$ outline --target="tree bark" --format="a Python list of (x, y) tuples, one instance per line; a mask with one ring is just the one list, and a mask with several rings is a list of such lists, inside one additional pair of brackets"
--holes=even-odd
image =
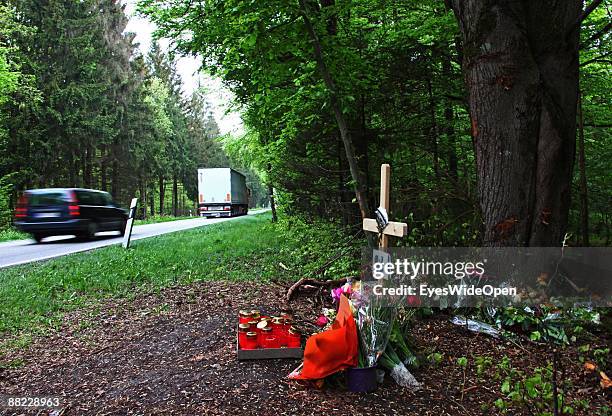
[(101, 154), (99, 164), (100, 162), (100, 172), (101, 190), (106, 191), (107, 191), (108, 187), (107, 168), (107, 146), (102, 144), (101, 149)]
[(272, 168), (271, 162), (267, 164), (268, 173), (268, 177), (267, 184), (270, 203), (271, 210), (272, 214), (272, 222), (277, 222), (278, 220), (276, 209), (275, 202), (274, 192), (272, 183), (270, 179), (270, 175)]
[(579, 125), (578, 130), (578, 136), (579, 174), (580, 204), (581, 226), (581, 235), (582, 245), (586, 247), (590, 246), (589, 237), (589, 221), (588, 198), (587, 182), (585, 160), (584, 124), (584, 119), (582, 103), (582, 95), (579, 91), (578, 110), (578, 121)]
[(147, 218), (146, 187), (146, 183), (147, 182), (142, 179), (139, 180), (140, 199), (139, 204), (141, 208), (142, 214), (142, 219), (146, 219)]
[[(454, 126), (454, 119), (453, 104), (449, 98), (445, 100), (444, 116), (446, 125), (445, 128), (446, 136), (448, 147), (448, 161), (449, 175), (453, 181), (457, 181), (458, 177), (458, 161), (456, 149), (456, 142)], [(450, 56), (446, 55), (442, 62), (442, 69), (445, 80), (450, 80), (452, 77), (452, 69)]]
[[(111, 194), (114, 200), (118, 200), (120, 191), (119, 167), (118, 162), (115, 156), (113, 159), (111, 170)], [(117, 152), (115, 147), (115, 152), (112, 152), (116, 155)]]
[(439, 142), (438, 135), (438, 128), (436, 118), (436, 108), (433, 93), (432, 87), (432, 83), (431, 79), (427, 79), (427, 86), (429, 102), (429, 108), (431, 120), (430, 133), (430, 137), (432, 149), (432, 152), (434, 175), (437, 181), (440, 177), (438, 142)]
[(566, 36), (568, 29), (580, 17), (581, 0), (542, 0), (535, 2), (500, 0), (453, 0), (453, 8), (462, 32), (464, 51), (463, 68), (469, 96), (469, 105), (476, 156), (479, 198), (484, 221), (484, 244), (496, 246), (559, 246), (566, 232), (570, 200), (570, 189), (576, 141), (576, 113), (578, 82), (578, 61), (579, 27)]
[(92, 188), (93, 182), (93, 158), (95, 150), (94, 146), (90, 143), (88, 143), (85, 150), (83, 165), (84, 172), (83, 173), (83, 183), (86, 188)]
[(165, 187), (164, 180), (163, 176), (159, 176), (159, 199), (160, 197), (159, 204), (159, 215), (162, 216), (164, 215), (164, 211), (165, 191)]
[(346, 120), (343, 115), (337, 90), (333, 79), (324, 61), (321, 44), (308, 15), (308, 8), (306, 4), (306, 0), (299, 0), (300, 10), (308, 35), (313, 46), (314, 57), (318, 67), (319, 71), (330, 96), (330, 101), (345, 149), (346, 155), (354, 185), (354, 190), (362, 218), (366, 219), (371, 212), (367, 196), (367, 180), (365, 174), (359, 169), (358, 162), (355, 155), (355, 148)]
[(154, 188), (155, 190), (154, 181), (149, 192), (150, 196), (149, 194), (150, 213), (152, 217), (155, 216), (155, 203)]
[(178, 181), (176, 175), (173, 175), (172, 197), (172, 208), (173, 216), (176, 217), (178, 216)]

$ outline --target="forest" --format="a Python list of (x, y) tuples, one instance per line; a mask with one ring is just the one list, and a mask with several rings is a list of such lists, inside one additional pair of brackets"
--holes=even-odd
[[(189, 96), (182, 92), (182, 82), (177, 72), (175, 59), (155, 42), (145, 56), (138, 50), (133, 34), (125, 31), (129, 19), (121, 2), (112, 0), (60, 1), (17, 1), (2, 2), (0, 9), (0, 229), (8, 226), (17, 196), (25, 189), (51, 187), (82, 187), (106, 190), (124, 207), (134, 195), (145, 201), (138, 215), (185, 215), (193, 211), (197, 185), (196, 172), (197, 167), (223, 167), (231, 164), (222, 148), (219, 130), (202, 87)], [(266, 197), (255, 173), (247, 169), (254, 205), (261, 205)]]
[[(581, 2), (573, 1), (554, 14), (535, 6), (501, 12), (509, 28), (503, 34), (486, 33), (487, 5), (474, 9), (440, 1), (343, 0), (170, 2), (141, 0), (138, 11), (158, 26), (157, 36), (172, 40), (170, 52), (155, 44), (145, 57), (136, 49), (134, 34), (126, 32), (125, 4), (114, 0), (58, 1), (4, 0), (0, 23), (0, 207), (3, 227), (8, 226), (12, 207), (21, 190), (34, 187), (79, 186), (107, 190), (124, 205), (135, 194), (147, 202), (140, 215), (185, 212), (196, 196), (194, 168), (233, 165), (248, 171), (256, 206), (265, 204), (271, 194), (282, 213), (356, 224), (376, 206), (378, 165), (383, 162), (393, 165), (393, 217), (409, 224), (410, 233), (402, 245), (464, 245), (497, 244), (557, 245), (564, 241), (582, 245), (609, 245), (611, 223), (609, 177), (612, 155), (610, 98), (610, 3), (597, 0), (581, 15)], [(234, 95), (247, 130), (243, 136), (221, 138), (203, 90), (185, 98), (176, 69), (175, 54), (202, 56), (204, 71), (220, 79)], [(502, 36), (508, 43), (505, 51), (481, 51), (473, 48), (482, 36)], [(477, 65), (500, 55), (494, 71), (502, 73), (490, 81), (478, 80), (488, 69)], [(564, 37), (555, 44), (548, 32), (565, 24)], [(528, 29), (511, 31), (519, 20)]]
[[(553, 14), (544, 5), (495, 7), (506, 2), (469, 2), (418, 1), (334, 0), (198, 2), (142, 0), (139, 10), (158, 24), (158, 35), (171, 38), (179, 51), (203, 56), (205, 70), (223, 79), (241, 105), (248, 133), (227, 146), (229, 152), (250, 162), (278, 192), (276, 200), (286, 213), (340, 220), (347, 225), (356, 223), (376, 206), (379, 163), (391, 163), (393, 170), (392, 216), (408, 223), (410, 234), (400, 244), (417, 245), (560, 245), (564, 239), (575, 244), (610, 244), (610, 201), (609, 173), (611, 165), (610, 104), (610, 3), (596, 1), (582, 14), (582, 1), (572, 1)], [(475, 45), (487, 36), (498, 36), (508, 47), (499, 51), (475, 50)], [(508, 26), (501, 34), (485, 22), (497, 12)], [(545, 125), (551, 111), (555, 114), (550, 127)], [(495, 60), (492, 68), (475, 66)], [(471, 85), (487, 85), (480, 91)]]

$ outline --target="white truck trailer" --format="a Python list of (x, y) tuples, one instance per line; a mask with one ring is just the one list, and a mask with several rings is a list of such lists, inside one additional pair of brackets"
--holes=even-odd
[(244, 175), (230, 168), (204, 168), (198, 170), (198, 205), (199, 215), (203, 217), (228, 217), (247, 214), (248, 210), (248, 205), (249, 191), (246, 185), (246, 179)]

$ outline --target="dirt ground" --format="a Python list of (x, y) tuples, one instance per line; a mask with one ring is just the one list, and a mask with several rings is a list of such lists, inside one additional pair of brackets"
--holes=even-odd
[[(527, 343), (520, 345), (470, 333), (449, 323), (443, 316), (417, 321), (414, 330), (415, 342), (422, 351), (441, 352), (443, 359), (438, 365), (426, 366), (413, 374), (425, 385), (420, 392), (412, 393), (399, 389), (389, 377), (376, 392), (365, 395), (346, 392), (337, 386), (319, 390), (290, 381), (286, 377), (301, 360), (280, 360), (249, 362), (238, 362), (235, 356), (235, 327), (237, 310), (245, 308), (256, 308), (273, 313), (277, 311), (286, 287), (251, 283), (203, 282), (186, 287), (169, 288), (158, 293), (139, 296), (132, 300), (110, 300), (95, 308), (88, 308), (67, 314), (62, 330), (51, 336), (37, 339), (26, 349), (9, 353), (0, 369), (0, 394), (23, 396), (59, 396), (62, 404), (58, 410), (37, 413), (59, 415), (161, 414), (188, 415), (321, 415), (463, 415), (498, 414), (490, 405), (500, 394), (499, 382), (490, 377), (478, 377), (470, 364), (465, 371), (455, 363), (459, 356), (489, 355), (495, 363), (505, 354), (517, 365), (527, 368), (545, 364), (551, 353), (542, 347)], [(574, 414), (595, 415), (606, 405), (610, 406), (610, 396), (600, 389), (596, 378), (582, 369), (575, 350), (569, 349), (560, 358), (563, 376), (572, 380), (574, 388), (570, 398), (588, 400), (590, 408)], [(313, 305), (313, 298), (304, 296), (294, 301), (296, 316), (311, 322), (320, 305)], [(0, 414), (21, 414), (23, 410), (0, 408)], [(8, 368), (6, 363), (24, 363)]]

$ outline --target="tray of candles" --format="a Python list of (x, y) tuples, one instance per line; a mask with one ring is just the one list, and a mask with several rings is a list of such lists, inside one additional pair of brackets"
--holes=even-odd
[(237, 356), (238, 360), (294, 358), (302, 358), (303, 354), (302, 343), (302, 336), (298, 330), (292, 326), (292, 315), (285, 311), (275, 316), (263, 314), (257, 310), (241, 310), (238, 315), (237, 342)]

